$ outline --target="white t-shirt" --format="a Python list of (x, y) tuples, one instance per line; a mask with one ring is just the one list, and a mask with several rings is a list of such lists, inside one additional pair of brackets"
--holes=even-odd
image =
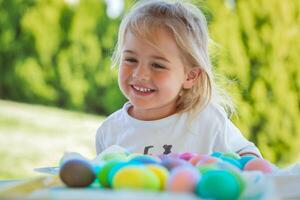
[(239, 130), (230, 120), (221, 106), (214, 105), (210, 104), (195, 116), (192, 121), (189, 118), (189, 113), (175, 114), (162, 119), (150, 121), (144, 121), (133, 118), (128, 114), (128, 110), (131, 105), (128, 101), (122, 108), (109, 116), (101, 125), (97, 131), (96, 138), (96, 150), (98, 154), (107, 148), (112, 145), (118, 145), (123, 147), (133, 153), (140, 153), (156, 155), (162, 154), (190, 152), (195, 153), (209, 154), (213, 152), (235, 152), (239, 154), (249, 153), (253, 153), (261, 157), (261, 154), (254, 144), (245, 139)]

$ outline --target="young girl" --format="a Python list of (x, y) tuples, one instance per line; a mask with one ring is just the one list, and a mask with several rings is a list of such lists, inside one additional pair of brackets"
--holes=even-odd
[(114, 144), (122, 146), (132, 152), (156, 155), (163, 154), (188, 152), (209, 154), (216, 151), (223, 152), (235, 152), (241, 155), (252, 154), (261, 158), (259, 150), (253, 144), (244, 138), (237, 127), (229, 120), (223, 107), (231, 108), (228, 98), (220, 93), (215, 83), (208, 51), (208, 43), (209, 39), (206, 20), (200, 10), (193, 5), (180, 2), (169, 2), (165, 0), (152, 0), (150, 1), (142, 1), (133, 7), (123, 20), (120, 26), (118, 41), (114, 56), (115, 64), (119, 65), (119, 87), (129, 101), (122, 108), (111, 115), (103, 122), (96, 135), (96, 146), (97, 154)]

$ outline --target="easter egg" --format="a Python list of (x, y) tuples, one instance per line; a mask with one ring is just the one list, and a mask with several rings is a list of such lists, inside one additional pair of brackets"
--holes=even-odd
[(109, 179), (109, 174), (112, 168), (117, 165), (124, 162), (125, 161), (112, 160), (111, 161), (107, 161), (100, 169), (97, 174), (97, 177), (100, 183), (103, 187), (110, 187), (111, 185)]
[(211, 155), (211, 156), (216, 157), (217, 157), (217, 158), (222, 156), (224, 154), (220, 152), (213, 152)]
[(240, 166), (235, 165), (230, 162), (225, 161), (221, 159), (217, 162), (213, 164), (219, 169), (232, 171), (239, 172), (243, 171), (238, 167)]
[(179, 166), (171, 170), (171, 172), (167, 183), (167, 190), (171, 191), (180, 192), (194, 192), (195, 190), (196, 185), (198, 182), (200, 178), (200, 174), (198, 170), (195, 168), (191, 166)]
[(129, 160), (130, 160), (134, 158), (139, 156), (143, 156), (145, 154), (139, 153), (132, 153), (128, 155), (127, 158)]
[(204, 157), (197, 162), (196, 165), (197, 166), (205, 165), (210, 164), (211, 164), (215, 163), (219, 161), (219, 158), (214, 157), (210, 156), (205, 156), (207, 157)]
[(142, 163), (138, 162), (131, 161), (127, 162), (121, 162), (113, 166), (110, 170), (108, 174), (108, 179), (110, 187), (112, 185), (112, 181), (115, 175), (121, 168), (131, 165), (142, 165)]
[(241, 165), (242, 170), (246, 164), (246, 163), (255, 158), (257, 157), (254, 156), (242, 156), (239, 160), (239, 161)]
[(166, 158), (161, 161), (161, 165), (167, 168), (169, 171), (178, 166), (182, 165), (186, 165), (193, 166), (190, 163), (182, 159), (176, 158)]
[[(94, 163), (99, 164), (99, 163), (101, 164), (106, 161), (113, 159), (123, 160), (124, 157), (128, 156), (129, 153), (128, 150), (120, 146), (116, 145), (111, 145), (113, 146), (110, 146), (96, 156), (92, 161)], [(115, 158), (118, 157), (120, 158)]]
[(206, 198), (218, 200), (235, 200), (239, 198), (241, 192), (239, 183), (235, 176), (231, 173), (225, 170), (210, 170), (212, 171), (208, 171), (202, 175), (201, 179), (197, 185), (196, 188), (196, 194), (200, 196), (202, 198)]
[(235, 159), (240, 159), (240, 157), (237, 153), (233, 152), (226, 152), (222, 154), (222, 157), (227, 157)]
[(105, 161), (115, 160), (119, 160), (126, 161), (127, 159), (127, 155), (125, 153), (115, 152), (111, 152), (104, 154), (102, 157), (102, 159)]
[(92, 165), (87, 161), (82, 159), (72, 159), (74, 160), (69, 160), (64, 162), (60, 168), (59, 174), (60, 178), (64, 184), (70, 187), (85, 187), (89, 185), (95, 180), (95, 176)]
[(98, 173), (102, 167), (102, 165), (98, 164), (96, 164), (92, 163), (94, 174), (98, 174)]
[(196, 165), (200, 160), (205, 159), (209, 156), (205, 154), (198, 154), (194, 156), (188, 161), (188, 162), (195, 166), (196, 166)]
[(160, 190), (163, 190), (166, 186), (167, 180), (169, 176), (169, 172), (168, 171), (165, 167), (158, 165), (152, 164), (145, 165), (147, 166), (145, 167), (149, 169), (159, 178), (160, 182)]
[(160, 163), (160, 159), (159, 158), (147, 155), (139, 155), (141, 156), (137, 156), (131, 159), (130, 162), (139, 162), (145, 164), (156, 164)]
[(212, 170), (216, 170), (219, 168), (217, 166), (212, 164), (213, 165), (206, 165), (198, 166), (197, 165), (196, 170), (197, 168), (201, 175), (202, 174), (203, 174), (207, 172), (208, 171)]
[(272, 167), (270, 163), (266, 160), (258, 158), (254, 158), (256, 159), (253, 159), (247, 162), (245, 166), (244, 165), (244, 170), (247, 171), (260, 171), (264, 173), (272, 173)]
[(179, 154), (179, 158), (184, 160), (189, 161), (190, 159), (196, 155), (196, 154), (188, 152), (184, 152), (186, 153)]
[(112, 185), (114, 189), (131, 189), (150, 190), (159, 190), (160, 188), (160, 181), (158, 177), (150, 170), (145, 167), (141, 166), (127, 166), (122, 168), (121, 168), (115, 175), (112, 182)]
[(229, 157), (222, 156), (219, 158), (223, 160), (223, 161), (228, 163), (238, 168), (238, 169), (242, 169), (242, 167), (239, 161), (236, 159)]

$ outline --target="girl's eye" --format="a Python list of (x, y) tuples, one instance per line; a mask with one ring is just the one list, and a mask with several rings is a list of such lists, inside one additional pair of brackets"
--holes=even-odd
[(152, 66), (155, 68), (160, 69), (164, 69), (166, 68), (162, 65), (157, 63), (153, 63)]
[(133, 58), (125, 58), (125, 61), (128, 62), (133, 63), (137, 62), (137, 60)]

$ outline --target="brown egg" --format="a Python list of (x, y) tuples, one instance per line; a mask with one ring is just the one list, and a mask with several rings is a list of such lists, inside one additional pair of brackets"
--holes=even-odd
[(75, 159), (67, 161), (61, 166), (60, 170), (59, 175), (63, 183), (67, 185), (69, 187), (85, 187), (91, 184), (95, 179), (95, 174), (94, 174), (92, 165), (87, 161), (82, 159)]

